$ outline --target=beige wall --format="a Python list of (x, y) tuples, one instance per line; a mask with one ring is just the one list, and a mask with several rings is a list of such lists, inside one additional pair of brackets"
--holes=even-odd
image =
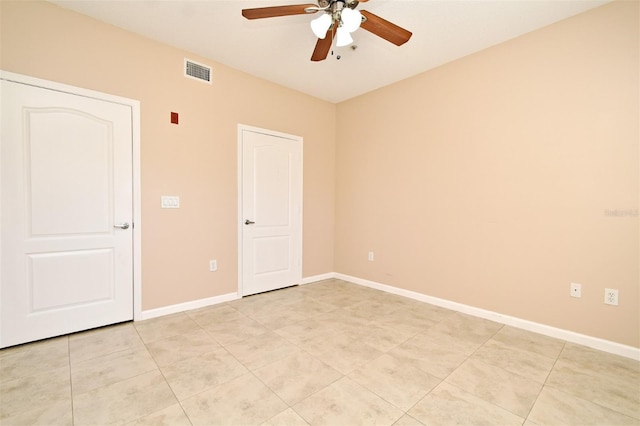
[[(621, 2), (610, 4), (338, 105), (336, 180), (336, 271), (346, 274), (637, 347), (640, 343), (638, 194), (639, 190), (639, 63), (638, 2)], [(603, 305), (604, 287), (619, 288), (620, 306)], [(582, 283), (582, 299), (569, 297), (570, 282)], [(604, 211), (613, 210), (635, 210), (637, 216), (611, 217)], [(367, 262), (367, 251), (375, 251), (375, 262)]]
[[(304, 140), (304, 252), (303, 277), (333, 271), (334, 172), (335, 147), (335, 105), (267, 82), (177, 49), (141, 37), (47, 3), (1, 1), (2, 21), (1, 69), (136, 99), (141, 101), (141, 164), (143, 232), (142, 239), (143, 309), (150, 309), (237, 291), (237, 124), (241, 123), (302, 136)], [(184, 56), (213, 66), (213, 85), (183, 78)], [(182, 204), (179, 210), (159, 209), (161, 195), (180, 195)], [(218, 259), (218, 271), (214, 273), (208, 271), (208, 259)], [(176, 126), (169, 123), (171, 111), (180, 113), (180, 124)]]

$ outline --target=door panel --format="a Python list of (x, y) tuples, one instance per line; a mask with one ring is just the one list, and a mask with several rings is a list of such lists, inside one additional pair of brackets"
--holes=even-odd
[[(292, 153), (289, 152), (289, 142), (276, 140), (271, 143), (265, 134), (259, 137), (266, 140), (260, 145), (253, 145), (252, 159), (254, 176), (253, 182), (254, 204), (254, 219), (262, 226), (276, 226), (287, 227), (291, 225), (290, 198), (292, 197), (291, 190), (293, 185), (291, 171)], [(248, 138), (253, 141), (253, 136)]]
[(133, 221), (132, 196), (132, 113), (131, 106), (2, 80), (1, 221), (1, 301), (0, 347), (8, 346), (133, 319), (133, 229), (114, 228), (115, 224)]
[(290, 260), (291, 254), (292, 238), (288, 235), (282, 236), (274, 236), (259, 238), (254, 238), (253, 249), (254, 274), (259, 276), (263, 274), (279, 272), (288, 272), (292, 267)]
[(265, 132), (243, 129), (241, 133), (242, 155), (242, 295), (254, 294), (301, 283), (301, 244), (302, 160), (302, 139)]
[[(113, 149), (113, 124), (73, 109), (25, 108), (24, 118), (29, 130), (29, 134), (25, 141), (25, 173), (28, 177), (26, 182), (27, 213), (32, 236), (49, 236), (68, 234), (109, 233), (112, 220), (113, 207), (111, 195), (113, 191), (112, 153)], [(76, 161), (68, 157), (69, 152), (81, 154), (82, 160)]]
[(66, 307), (78, 304), (104, 301), (112, 299), (114, 294), (113, 281), (113, 249), (102, 249), (100, 250), (92, 250), (50, 253), (41, 253), (28, 255), (28, 291), (30, 295), (30, 312), (42, 312)]

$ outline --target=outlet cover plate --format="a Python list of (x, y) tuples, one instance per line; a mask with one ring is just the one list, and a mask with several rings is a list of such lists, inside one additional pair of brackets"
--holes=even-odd
[(573, 297), (577, 298), (581, 298), (581, 284), (577, 283), (571, 283), (570, 286), (570, 295)]
[(617, 289), (613, 289), (605, 288), (604, 297), (604, 303), (607, 304), (617, 306), (618, 304), (618, 291)]

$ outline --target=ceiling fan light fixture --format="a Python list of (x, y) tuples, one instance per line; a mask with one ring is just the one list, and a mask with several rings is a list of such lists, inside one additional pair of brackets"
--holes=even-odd
[(401, 46), (411, 38), (411, 32), (366, 10), (356, 11), (358, 4), (369, 0), (316, 0), (317, 4), (304, 4), (273, 6), (242, 9), (242, 16), (249, 20), (294, 15), (300, 15), (321, 12), (319, 17), (310, 22), (311, 30), (318, 38), (310, 60), (316, 62), (325, 60), (335, 41), (338, 47), (348, 46), (353, 43), (350, 33), (361, 27), (365, 30), (397, 46)]
[(341, 26), (342, 27), (338, 27), (336, 34), (336, 46), (341, 47), (346, 46), (352, 43), (354, 41), (353, 40), (349, 32), (345, 27)]
[(361, 13), (357, 10), (349, 8), (344, 8), (341, 13), (342, 26), (349, 32), (353, 32), (359, 28), (362, 21), (362, 17)]
[(332, 23), (332, 17), (328, 14), (324, 13), (317, 18), (312, 20), (310, 24), (313, 32), (318, 38), (323, 39), (326, 37), (326, 34)]

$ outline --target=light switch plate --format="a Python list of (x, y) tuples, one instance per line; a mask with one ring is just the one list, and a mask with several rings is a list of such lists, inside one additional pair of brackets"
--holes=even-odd
[(161, 207), (164, 208), (180, 208), (180, 200), (179, 196), (161, 196)]

